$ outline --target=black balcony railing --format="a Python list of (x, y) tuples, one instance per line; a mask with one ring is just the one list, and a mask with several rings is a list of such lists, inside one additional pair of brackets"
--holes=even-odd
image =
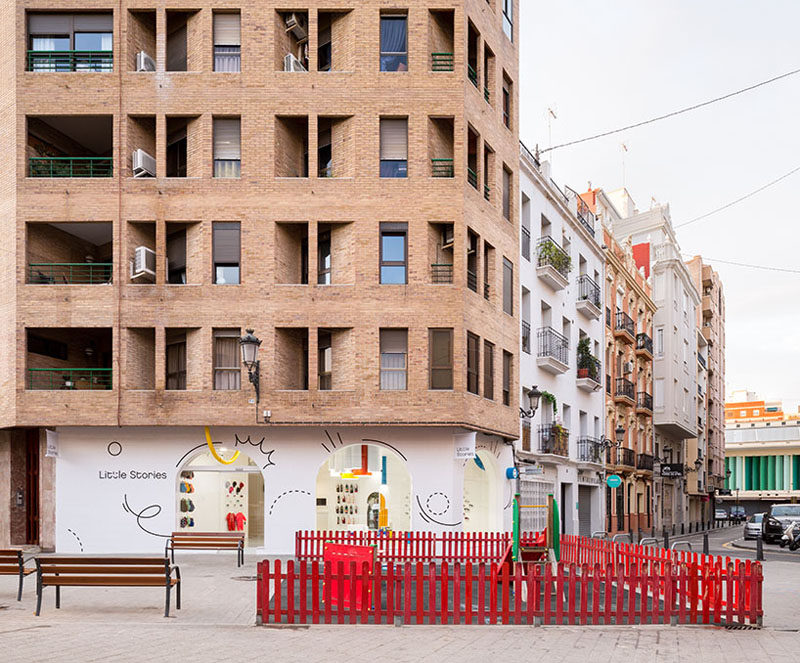
[(601, 367), (600, 361), (595, 357), (590, 355), (584, 356), (578, 354), (577, 358), (578, 374), (578, 378), (588, 378), (599, 384), (600, 384)]
[(617, 464), (620, 465), (632, 467), (635, 467), (635, 454), (634, 450), (627, 448), (617, 448)]
[(545, 236), (538, 241), (537, 248), (537, 266), (542, 267), (547, 266), (551, 266), (563, 276), (567, 279), (571, 266), (571, 260), (569, 254), (562, 248), (549, 236)]
[(555, 424), (547, 424), (539, 427), (539, 441), (538, 452), (542, 454), (551, 454), (561, 456), (568, 457), (569, 453), (569, 431), (562, 426)]
[(612, 375), (606, 374), (606, 393), (611, 396), (612, 391), (612, 387), (611, 385), (612, 381), (611, 376)]
[(654, 459), (652, 455), (648, 454), (638, 454), (636, 467), (640, 470), (645, 470), (652, 471), (653, 469)]
[(530, 354), (531, 350), (531, 327), (529, 322), (523, 320), (521, 324), (522, 348), (523, 352)]
[(522, 255), (526, 260), (530, 261), (530, 241), (531, 239), (529, 230), (523, 226), (521, 229), (521, 235), (522, 239), (521, 244)]
[(431, 265), (431, 273), (432, 283), (453, 283), (453, 265), (449, 263), (435, 263)]
[(577, 218), (590, 234), (594, 237), (595, 228), (594, 226), (595, 216), (591, 211), (588, 206), (578, 194), (575, 194), (577, 203)]
[(568, 366), (568, 356), (569, 344), (567, 338), (550, 327), (542, 327), (537, 332), (537, 357), (552, 357), (564, 364)]
[(622, 311), (617, 311), (615, 319), (615, 330), (627, 332), (630, 336), (636, 338), (634, 321), (628, 314)]
[(477, 274), (471, 270), (467, 270), (467, 282), (468, 288), (476, 292), (478, 291), (477, 286)]
[(645, 409), (651, 412), (653, 411), (653, 400), (652, 395), (648, 393), (643, 391), (637, 392), (636, 405), (638, 409)]
[(598, 464), (602, 463), (602, 446), (600, 440), (597, 438), (586, 436), (578, 438), (577, 447), (578, 460), (582, 462), (589, 462)]
[(634, 384), (629, 380), (625, 378), (616, 378), (615, 387), (615, 397), (625, 397), (633, 401), (635, 400), (635, 391)]
[(652, 355), (653, 353), (653, 345), (651, 337), (647, 334), (642, 332), (637, 334), (636, 339), (636, 349), (645, 351)]
[(578, 294), (578, 301), (588, 301), (600, 309), (600, 286), (587, 274), (579, 275), (578, 282), (579, 291)]
[(698, 352), (697, 357), (698, 361), (704, 369), (707, 366), (705, 358), (700, 354)]

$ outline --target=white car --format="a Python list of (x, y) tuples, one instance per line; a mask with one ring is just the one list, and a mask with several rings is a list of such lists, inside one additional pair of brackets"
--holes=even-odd
[(765, 513), (756, 513), (747, 518), (745, 523), (743, 536), (745, 540), (760, 538), (762, 531), (762, 521)]

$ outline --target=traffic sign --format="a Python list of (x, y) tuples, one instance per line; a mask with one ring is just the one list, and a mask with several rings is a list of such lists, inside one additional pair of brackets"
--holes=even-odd
[(615, 475), (609, 475), (606, 479), (607, 485), (611, 488), (615, 488), (619, 487), (622, 483), (622, 479), (619, 475), (613, 474)]

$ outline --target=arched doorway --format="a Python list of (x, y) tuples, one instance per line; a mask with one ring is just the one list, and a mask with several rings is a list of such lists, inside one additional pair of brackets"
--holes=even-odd
[(317, 474), (316, 491), (316, 530), (360, 531), (385, 529), (404, 531), (411, 529), (411, 477), (404, 460), (396, 453), (378, 445), (365, 443), (348, 446), (336, 450), (321, 466)]
[[(191, 532), (210, 532), (241, 531), (245, 532), (245, 546), (250, 547), (264, 547), (264, 482), (261, 468), (242, 451), (231, 465), (223, 465), (216, 461), (208, 450), (190, 458), (180, 469), (177, 476), (176, 495), (176, 531)], [(220, 448), (217, 452), (224, 458), (230, 458), (231, 451)]]
[(478, 449), (474, 458), (466, 462), (464, 471), (463, 508), (463, 531), (468, 532), (476, 532), (499, 531), (501, 528), (499, 524), (499, 485), (495, 460), (491, 453), (483, 449)]

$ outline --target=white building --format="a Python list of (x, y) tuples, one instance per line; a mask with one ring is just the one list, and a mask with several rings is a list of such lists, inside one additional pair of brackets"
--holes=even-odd
[[(537, 411), (532, 420), (523, 417), (518, 459), (536, 466), (535, 474), (522, 474), (521, 489), (523, 504), (541, 504), (546, 493), (553, 493), (560, 504), (564, 532), (587, 535), (604, 528), (603, 477), (603, 456), (600, 445), (604, 429), (604, 393), (602, 387), (602, 368), (599, 361), (604, 335), (602, 316), (604, 269), (604, 254), (597, 240), (594, 216), (573, 190), (561, 191), (550, 178), (549, 163), (539, 164), (523, 146), (520, 171), (521, 209), (521, 255), (520, 264), (522, 344), (520, 371), (523, 404), (526, 390), (536, 386), (543, 394)], [(542, 526), (540, 510), (523, 511), (523, 528), (538, 529)]]

